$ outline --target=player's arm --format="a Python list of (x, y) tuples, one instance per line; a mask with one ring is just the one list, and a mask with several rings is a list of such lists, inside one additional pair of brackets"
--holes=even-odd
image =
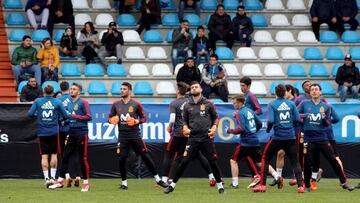
[(170, 112), (169, 119), (169, 123), (167, 129), (168, 132), (171, 133), (173, 127), (175, 122), (176, 116), (176, 112), (175, 107), (172, 102), (171, 104), (170, 102), (169, 109), (169, 114)]
[(28, 116), (32, 118), (35, 117), (35, 116), (37, 112), (37, 105), (38, 101), (37, 103), (38, 100), (35, 100), (32, 105), (28, 112)]
[(115, 125), (119, 123), (120, 119), (118, 115), (117, 116), (116, 106), (115, 108), (115, 103), (113, 104), (112, 105), (110, 109), (108, 121), (109, 123)]
[(252, 93), (249, 94), (249, 95), (254, 111), (256, 115), (258, 115), (262, 114), (262, 111), (260, 105), (258, 101)]
[(271, 105), (272, 104), (268, 104), (268, 116), (267, 127), (266, 131), (268, 134), (271, 130), (273, 126), (274, 122), (274, 110)]
[(331, 105), (330, 109), (331, 107), (331, 123), (334, 124), (338, 123), (340, 120), (339, 116), (333, 107)]
[(332, 115), (331, 111), (331, 107), (329, 105), (327, 109), (322, 115), (322, 123), (324, 126), (328, 126), (331, 125), (331, 113)]
[(254, 113), (254, 118), (256, 125), (256, 130), (259, 131), (262, 127), (262, 123), (258, 116), (255, 114)]
[(87, 102), (88, 101), (82, 100), (81, 99), (83, 106), (83, 110), (85, 111), (85, 115), (82, 115), (72, 114), (71, 117), (78, 120), (83, 121), (91, 121), (92, 119), (92, 118), (89, 106)]
[(60, 121), (66, 120), (67, 119), (71, 117), (71, 114), (67, 111), (66, 110), (64, 106), (60, 103), (59, 104), (59, 110), (61, 115), (60, 117)]
[(189, 128), (189, 115), (187, 109), (187, 103), (184, 107), (183, 114), (182, 113), (184, 122), (183, 130), (183, 134), (185, 137), (189, 137), (191, 132), (191, 130)]
[(299, 113), (300, 118), (300, 122), (302, 122), (303, 124), (305, 117), (306, 119), (306, 115), (304, 113), (304, 104), (305, 100), (301, 102), (300, 102), (298, 106), (297, 105), (297, 109)]
[(241, 134), (243, 130), (241, 122), (239, 116), (239, 112), (237, 112), (235, 116), (236, 121), (238, 126), (237, 127), (236, 129), (228, 129), (227, 132), (229, 134)]
[(217, 126), (219, 119), (218, 114), (216, 110), (215, 106), (212, 102), (210, 105), (210, 115), (212, 122), (211, 127), (208, 132), (208, 136), (211, 138), (215, 137), (217, 128)]
[(299, 125), (301, 119), (300, 116), (299, 112), (295, 105), (296, 104), (294, 104), (292, 109), (294, 118), (293, 123), (294, 127)]
[(142, 105), (139, 103), (138, 102), (138, 107), (137, 111), (139, 118), (139, 124), (144, 123), (145, 123), (147, 119), (146, 116), (145, 112)]

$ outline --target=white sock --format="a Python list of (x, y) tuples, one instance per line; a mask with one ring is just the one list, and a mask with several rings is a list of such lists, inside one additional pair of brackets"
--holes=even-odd
[(222, 182), (220, 182), (216, 184), (218, 189), (224, 188), (223, 187), (223, 186)]
[(312, 179), (316, 180), (318, 175), (318, 172), (312, 172), (312, 177), (311, 175)]
[(50, 178), (49, 177), (48, 171), (43, 171), (44, 178), (45, 180)]
[(162, 180), (163, 182), (167, 182), (168, 181), (168, 177), (164, 176), (163, 175)]
[(211, 180), (216, 178), (214, 176), (213, 173), (211, 173), (208, 175), (210, 181)]
[(160, 175), (155, 175), (154, 177), (157, 183), (158, 182), (162, 179), (158, 176)]
[(66, 173), (65, 175), (66, 179), (70, 179), (71, 178), (69, 173)]
[(280, 177), (276, 171), (275, 170), (272, 174), (272, 175), (277, 181)]
[(176, 184), (177, 183), (173, 182), (169, 185), (173, 188), (175, 188)]
[(233, 186), (237, 186), (238, 184), (238, 177), (232, 177), (232, 184)]
[(128, 186), (127, 181), (128, 180), (123, 180), (121, 184), (121, 185)]
[(84, 179), (83, 182), (83, 184), (88, 184), (88, 182), (89, 184), (88, 179)]
[(281, 178), (282, 176), (282, 170), (284, 169), (280, 168), (276, 168), (277, 173)]
[(55, 168), (51, 168), (50, 170), (51, 178), (54, 179), (55, 179), (56, 174), (56, 170), (58, 169)]

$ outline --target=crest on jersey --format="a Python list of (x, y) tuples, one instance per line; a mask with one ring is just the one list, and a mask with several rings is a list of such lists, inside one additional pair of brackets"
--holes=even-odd
[(78, 109), (78, 105), (77, 103), (74, 107), (74, 110), (77, 111)]
[(130, 106), (128, 110), (129, 113), (132, 113), (134, 111), (133, 106)]
[(319, 111), (320, 113), (324, 113), (324, 107), (320, 107)]

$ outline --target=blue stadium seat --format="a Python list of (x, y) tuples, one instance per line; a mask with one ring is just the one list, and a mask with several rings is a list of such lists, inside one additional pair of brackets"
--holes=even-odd
[(160, 1), (161, 9), (164, 10), (176, 10), (176, 6), (174, 2), (174, 0), (162, 0)]
[(130, 14), (120, 14), (118, 18), (118, 22), (119, 26), (136, 26), (137, 24), (136, 20), (134, 16)]
[(98, 64), (88, 64), (85, 66), (85, 70), (84, 73), (85, 77), (91, 77), (100, 76), (104, 76), (104, 72), (102, 67)]
[(81, 81), (68, 81), (70, 87), (71, 85), (72, 87), (73, 82), (74, 83), (78, 84), (82, 86), (81, 94), (84, 94), (85, 92), (85, 87)]
[(107, 68), (107, 73), (109, 77), (126, 77), (127, 75), (127, 73), (123, 65), (121, 64), (110, 64)]
[(341, 48), (339, 47), (331, 47), (327, 49), (326, 54), (326, 58), (329, 60), (343, 60), (344, 58), (345, 57), (343, 52)]
[(304, 59), (307, 60), (323, 60), (323, 57), (319, 49), (314, 47), (315, 48), (305, 48), (304, 53)]
[(337, 71), (340, 66), (342, 66), (342, 64), (334, 64), (332, 67), (332, 76), (335, 77), (336, 77)]
[(268, 104), (271, 100), (270, 99), (262, 98), (258, 98), (258, 102), (261, 104)]
[(134, 86), (134, 94), (137, 95), (153, 95), (153, 91), (152, 87), (150, 83), (146, 81), (139, 81), (141, 82), (136, 82)]
[(228, 0), (224, 0), (223, 2), (223, 6), (224, 5), (226, 10), (236, 10), (239, 5), (240, 5), (239, 2), (240, 1)]
[(348, 30), (349, 31), (345, 31), (342, 35), (342, 37), (341, 37), (343, 42), (346, 43), (360, 43), (360, 36), (356, 31), (352, 31)]
[(63, 77), (81, 76), (80, 68), (75, 64), (64, 64), (61, 70), (62, 73), (61, 73)]
[(64, 30), (57, 30), (55, 33), (55, 40), (56, 42), (60, 42), (63, 34), (64, 32)]
[(279, 81), (275, 82), (272, 82), (270, 88), (270, 92), (271, 94), (275, 94), (275, 90), (276, 86), (277, 86), (281, 84), (285, 85), (285, 82)]
[(349, 53), (351, 54), (353, 60), (360, 60), (360, 47), (352, 47), (349, 49)]
[(325, 43), (338, 43), (339, 41), (339, 40), (336, 33), (333, 31), (321, 31), (320, 36), (320, 42)]
[(40, 42), (45, 38), (50, 38), (50, 35), (48, 31), (46, 30), (35, 30), (34, 32), (33, 30), (32, 36), (32, 40), (35, 42)]
[(192, 27), (197, 27), (201, 25), (201, 20), (199, 16), (195, 14), (185, 14), (184, 19), (189, 21), (189, 25)]
[(149, 31), (145, 31), (144, 36), (144, 42), (147, 43), (162, 43), (163, 41), (161, 34), (159, 30), (147, 30)]
[(94, 98), (94, 102), (97, 103), (110, 103), (111, 101), (109, 99), (105, 98)]
[(179, 24), (179, 20), (177, 14), (165, 14), (164, 16), (163, 14), (162, 21), (162, 25), (165, 26), (170, 26), (174, 27), (175, 26), (179, 26), (180, 22)]
[(9, 25), (26, 25), (26, 23), (25, 16), (21, 13), (9, 13), (6, 18), (6, 24)]
[(167, 32), (166, 39), (167, 43), (172, 43), (172, 36), (173, 30), (171, 30)]
[(10, 32), (9, 40), (12, 41), (21, 42), (24, 35), (28, 35), (28, 33), (23, 29), (15, 29)]
[(53, 81), (46, 81), (42, 84), (42, 88), (44, 91), (44, 89), (48, 84), (52, 86), (53, 86), (54, 90), (54, 93), (60, 91), (60, 87), (58, 83), (59, 82)]
[(18, 85), (18, 92), (21, 93), (21, 92), (23, 88), (23, 87), (27, 85), (27, 81), (23, 81), (19, 83), (21, 84)]
[(347, 98), (345, 102), (348, 103), (360, 103), (360, 100), (358, 99), (348, 98), (348, 100)]
[(105, 83), (101, 81), (91, 81), (88, 87), (88, 93), (92, 95), (101, 94), (107, 94), (107, 91)]
[(234, 56), (232, 50), (226, 47), (219, 47), (221, 48), (217, 48), (215, 52), (218, 56), (220, 61), (221, 60), (234, 60)]
[(254, 27), (267, 27), (268, 25), (267, 21), (264, 15), (262, 14), (252, 14), (250, 17), (250, 18), (252, 22)]
[(356, 0), (358, 8), (359, 10), (360, 8), (360, 0)]
[(139, 99), (139, 102), (143, 104), (144, 103), (157, 103), (155, 99), (145, 98), (141, 99)]
[(325, 95), (335, 95), (336, 93), (331, 83), (326, 81), (322, 81), (324, 82), (320, 82), (319, 85), (321, 86), (322, 90), (322, 94)]
[(208, 24), (210, 20), (210, 18), (212, 14), (208, 14), (204, 20), (203, 24), (208, 25)]
[(302, 82), (300, 81), (296, 81), (295, 83), (294, 81), (293, 87), (298, 89), (299, 90), (299, 94), (304, 94), (304, 90), (302, 88)]
[(4, 8), (7, 9), (21, 9), (23, 8), (22, 1), (20, 0), (5, 0), (4, 3)]
[(113, 82), (111, 88), (111, 94), (116, 95), (120, 95), (120, 90), (122, 83), (122, 81), (115, 81), (117, 82)]
[(310, 67), (309, 75), (312, 77), (329, 77), (329, 74), (325, 65), (321, 64), (312, 64)]
[(217, 0), (202, 0), (201, 3), (201, 9), (204, 10), (215, 10), (217, 6)]
[(245, 9), (248, 10), (262, 10), (263, 8), (262, 2), (261, 4), (259, 1), (260, 0), (246, 0), (242, 1), (244, 2)]
[(331, 104), (339, 102), (336, 100), (338, 99), (332, 98), (327, 98), (325, 99), (327, 103), (331, 103)]
[(306, 77), (307, 75), (303, 66), (304, 65), (298, 64), (291, 64), (288, 66), (287, 73), (288, 77)]

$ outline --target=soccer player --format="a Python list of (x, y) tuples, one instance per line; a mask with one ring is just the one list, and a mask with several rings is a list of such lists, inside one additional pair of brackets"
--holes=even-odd
[(128, 190), (126, 163), (130, 150), (133, 149), (136, 154), (141, 156), (142, 159), (154, 177), (157, 184), (162, 187), (167, 187), (167, 184), (161, 180), (155, 168), (155, 164), (150, 156), (146, 145), (141, 137), (140, 130), (140, 124), (146, 122), (146, 115), (141, 104), (137, 101), (131, 98), (132, 89), (132, 85), (127, 82), (123, 82), (121, 86), (120, 93), (121, 99), (113, 103), (109, 115), (109, 123), (114, 125), (118, 125), (119, 134), (118, 141), (118, 145), (120, 152), (118, 153), (119, 157), (119, 166), (122, 180), (121, 184), (119, 188), (123, 190)]
[(328, 140), (328, 126), (331, 125), (331, 110), (330, 106), (325, 103), (321, 101), (321, 88), (319, 84), (311, 84), (310, 88), (310, 92), (311, 100), (305, 100), (300, 103), (298, 109), (302, 119), (303, 119), (304, 139), (305, 139), (304, 148), (305, 163), (304, 166), (304, 173), (305, 191), (310, 192), (311, 169), (313, 160), (318, 156), (321, 152), (327, 160), (329, 162), (340, 181), (342, 188), (351, 191), (355, 188), (349, 184), (348, 184), (345, 176), (342, 170), (340, 165), (337, 160), (333, 150)]
[[(167, 131), (172, 135), (167, 146), (166, 151), (163, 162), (162, 173), (162, 179), (164, 182), (168, 182), (170, 175), (170, 171), (175, 170), (177, 165), (181, 162), (182, 156), (184, 152), (188, 137), (183, 136), (182, 130), (184, 125), (183, 120), (182, 113), (185, 105), (188, 101), (188, 98), (184, 97), (188, 89), (188, 85), (182, 81), (177, 84), (177, 98), (170, 103), (170, 113), (169, 124), (167, 127)], [(201, 165), (207, 173), (209, 178), (209, 184), (212, 188), (217, 184), (211, 170), (210, 166), (207, 160), (200, 151), (197, 157)], [(174, 161), (172, 165), (172, 160)]]
[(167, 194), (173, 191), (178, 181), (182, 175), (187, 165), (197, 156), (199, 151), (201, 151), (209, 162), (216, 181), (217, 188), (220, 194), (224, 193), (224, 190), (221, 178), (220, 170), (217, 163), (218, 156), (216, 152), (213, 140), (216, 134), (216, 130), (218, 121), (218, 116), (214, 104), (212, 103), (202, 96), (202, 89), (199, 82), (195, 81), (191, 83), (190, 89), (191, 88), (189, 101), (185, 104), (183, 112), (184, 125), (183, 128), (183, 135), (189, 138), (183, 156), (183, 158), (176, 172), (172, 183), (163, 191)]
[(268, 116), (267, 133), (269, 133), (273, 127), (274, 129), (274, 133), (267, 144), (264, 150), (262, 160), (263, 165), (261, 171), (261, 178), (262, 176), (261, 184), (253, 189), (254, 192), (266, 192), (267, 168), (271, 159), (280, 149), (284, 150), (289, 159), (296, 177), (298, 186), (298, 193), (303, 193), (304, 189), (302, 185), (302, 174), (299, 162), (298, 161), (296, 146), (294, 126), (297, 125), (300, 120), (299, 113), (294, 103), (284, 98), (286, 91), (286, 86), (279, 84), (281, 85), (276, 86), (275, 91), (277, 98), (273, 101), (269, 103), (268, 108)]
[(81, 84), (73, 83), (70, 89), (71, 100), (68, 104), (68, 110), (72, 116), (69, 119), (69, 127), (70, 125), (69, 134), (65, 141), (65, 145), (64, 150), (61, 168), (59, 177), (57, 182), (49, 187), (51, 189), (62, 188), (64, 185), (64, 180), (65, 174), (68, 170), (69, 162), (71, 156), (75, 156), (79, 162), (77, 166), (80, 164), (81, 169), (83, 178), (82, 192), (87, 192), (90, 187), (88, 179), (90, 175), (89, 173), (88, 154), (87, 156), (88, 146), (88, 121), (92, 121), (92, 117), (89, 106), (86, 100), (80, 98), (82, 88)]
[[(68, 114), (65, 109), (60, 102), (60, 101), (52, 97), (54, 89), (52, 85), (47, 85), (44, 90), (45, 97), (39, 98), (35, 100), (30, 109), (28, 113), (28, 117), (37, 117), (37, 127), (38, 125), (37, 133), (39, 140), (41, 159), (41, 163), (44, 176), (45, 180), (45, 184), (46, 188), (55, 182), (55, 178), (57, 165), (58, 138), (57, 137), (59, 130), (58, 119), (60, 115), (64, 118), (68, 118)], [(49, 176), (49, 164), (50, 166), (50, 179)], [(50, 157), (50, 165), (49, 162), (49, 155)]]

